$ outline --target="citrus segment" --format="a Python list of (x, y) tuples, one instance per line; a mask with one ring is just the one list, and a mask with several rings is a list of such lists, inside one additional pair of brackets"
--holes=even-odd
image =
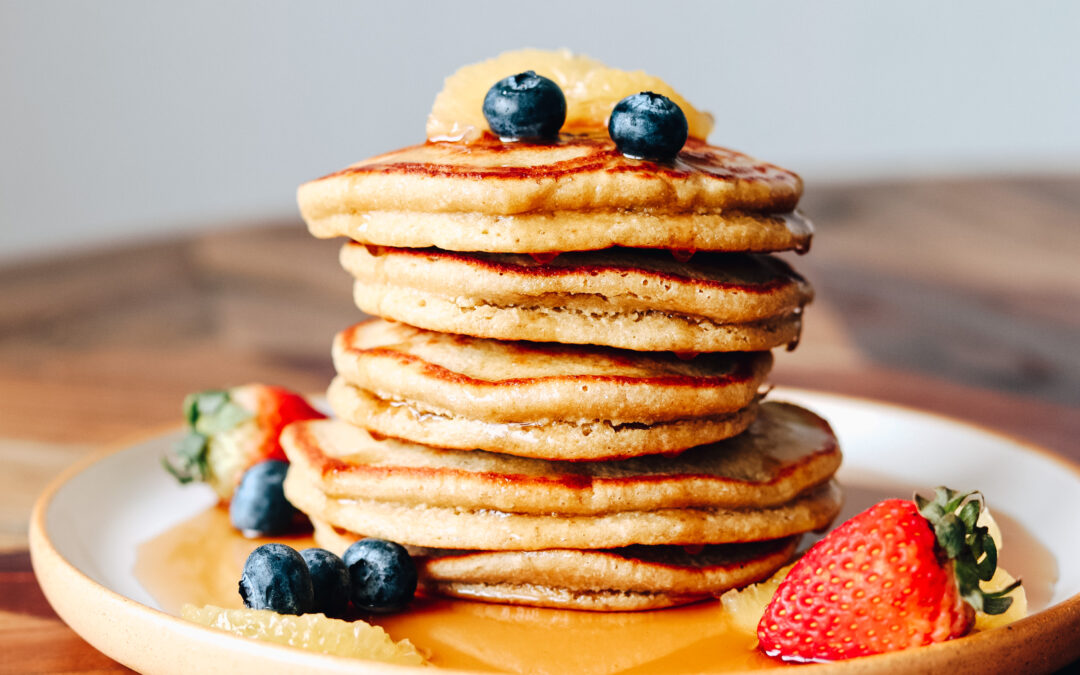
[(792, 568), (793, 563), (778, 570), (769, 578), (757, 583), (738, 589), (729, 590), (720, 596), (721, 602), (733, 625), (740, 630), (756, 635), (757, 626), (764, 613), (766, 607), (772, 598), (781, 582)]
[(446, 80), (442, 91), (437, 95), (427, 123), (427, 139), (432, 140), (476, 140), (489, 127), (481, 111), (484, 97), (491, 86), (505, 77), (529, 70), (554, 81), (563, 90), (567, 105), (567, 116), (562, 131), (570, 133), (587, 132), (605, 128), (610, 111), (622, 98), (645, 91), (664, 95), (680, 106), (687, 118), (690, 137), (705, 140), (714, 125), (712, 116), (695, 108), (663, 80), (640, 71), (625, 71), (608, 67), (594, 59), (565, 50), (552, 51), (525, 49), (502, 54), (492, 59), (462, 67)]
[[(1027, 613), (1027, 601), (1025, 589), (1022, 585), (1012, 591), (1008, 596), (1014, 601), (1004, 613), (996, 615), (991, 615), (981, 612), (977, 612), (973, 631), (982, 631), (1005, 626), (1025, 617)], [(1014, 577), (999, 566), (994, 575), (990, 580), (981, 584), (984, 591), (991, 592), (1002, 590), (1015, 581)]]
[(245, 637), (331, 655), (372, 660), (405, 665), (423, 665), (426, 661), (407, 639), (395, 643), (382, 628), (359, 621), (345, 621), (328, 618), (321, 614), (308, 614), (300, 616), (281, 615), (268, 610), (236, 609), (229, 610), (211, 605), (200, 607), (188, 604), (182, 608), (182, 617), (192, 622)]

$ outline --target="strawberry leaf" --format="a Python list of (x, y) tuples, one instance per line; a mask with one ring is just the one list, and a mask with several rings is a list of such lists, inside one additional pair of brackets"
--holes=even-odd
[(224, 390), (208, 390), (188, 395), (185, 399), (185, 409), (193, 409), (194, 413), (188, 415), (189, 423), (194, 424), (201, 417), (207, 415), (212, 415), (218, 411), (224, 404), (230, 400), (228, 392)]
[(209, 469), (206, 460), (206, 451), (208, 443), (208, 437), (195, 432), (190, 432), (181, 439), (169, 457), (162, 458), (162, 464), (180, 483), (184, 484), (195, 481), (202, 481), (206, 479)]
[(959, 517), (968, 530), (975, 530), (978, 518), (981, 511), (980, 502), (972, 500), (964, 504), (959, 513)]
[(953, 513), (945, 513), (942, 517), (935, 529), (938, 543), (950, 559), (955, 559), (964, 548), (965, 540), (965, 531), (963, 522)]
[(210, 469), (207, 458), (209, 438), (228, 431), (253, 418), (254, 414), (233, 401), (227, 390), (208, 390), (186, 396), (183, 405), (183, 413), (190, 430), (169, 455), (162, 460), (163, 465), (182, 485), (194, 481), (206, 481), (210, 479)]
[(986, 593), (982, 593), (982, 611), (987, 614), (1001, 614), (1008, 610), (1013, 601), (1013, 597), (1008, 597), (1009, 592), (1010, 593), (1021, 585), (1021, 581), (1018, 579), (1006, 587), (996, 592)]
[(993, 615), (1002, 614), (1006, 612), (1012, 604), (1013, 598), (1009, 597), (991, 598), (983, 594), (982, 608), (979, 610), (986, 614)]
[(994, 541), (991, 537), (987, 536), (981, 540), (981, 553), (986, 555), (979, 559), (981, 555), (972, 551), (973, 556), (976, 561), (976, 570), (978, 578), (984, 581), (989, 581), (993, 576), (997, 566), (997, 554), (996, 545)]
[(185, 397), (183, 404), (184, 416), (185, 420), (189, 426), (193, 426), (199, 415), (197, 395), (189, 395)]
[(1020, 583), (1015, 584), (1003, 591), (988, 593), (980, 589), (980, 581), (990, 581), (997, 568), (997, 547), (987, 527), (978, 526), (977, 521), (984, 507), (982, 494), (978, 492), (960, 493), (945, 487), (937, 487), (932, 501), (917, 495), (915, 500), (919, 513), (927, 519), (934, 531), (940, 554), (953, 561), (954, 574), (960, 594), (975, 610), (990, 614), (1000, 614), (1007, 610), (1013, 600), (1004, 596)]
[(194, 426), (196, 431), (206, 436), (210, 436), (231, 430), (244, 422), (253, 418), (254, 414), (231, 401), (227, 400), (215, 409), (213, 413), (200, 415)]

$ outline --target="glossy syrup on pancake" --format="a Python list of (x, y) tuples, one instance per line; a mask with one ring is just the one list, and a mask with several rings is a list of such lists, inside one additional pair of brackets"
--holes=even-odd
[[(414, 256), (467, 264), (502, 274), (527, 274), (538, 277), (563, 277), (576, 274), (592, 276), (610, 272), (644, 274), (672, 283), (692, 281), (713, 289), (747, 293), (764, 294), (784, 288), (800, 286), (808, 288), (806, 280), (781, 259), (773, 256), (723, 252), (697, 251), (682, 249), (670, 251), (616, 247), (601, 251), (537, 254), (462, 253), (432, 248), (408, 248), (363, 244), (364, 251), (376, 258), (389, 255)], [(347, 252), (362, 244), (351, 243), (346, 245)]]
[(301, 212), (315, 237), (347, 236), (363, 243), (410, 247), (436, 246), (448, 250), (538, 253), (601, 249), (616, 246), (694, 251), (699, 250), (756, 251), (807, 250), (813, 225), (794, 210), (803, 189), (797, 174), (742, 154), (691, 139), (672, 164), (626, 158), (606, 135), (564, 136), (551, 144), (505, 143), (489, 135), (475, 144), (431, 142), (388, 153), (302, 185), (298, 194)]
[[(317, 179), (321, 181), (345, 175), (368, 174), (400, 174), (480, 180), (494, 179), (532, 182), (541, 179), (566, 179), (584, 173), (633, 174), (650, 178), (661, 177), (674, 180), (697, 178), (719, 181), (768, 184), (776, 195), (767, 202), (748, 204), (761, 212), (786, 212), (794, 209), (802, 188), (801, 180), (795, 173), (730, 149), (712, 146), (698, 139), (690, 139), (671, 164), (628, 158), (616, 149), (613, 141), (604, 134), (564, 135), (550, 142), (536, 143), (525, 140), (508, 143), (486, 132), (482, 140), (469, 144), (431, 142), (385, 154)], [(535, 163), (522, 163), (516, 155), (529, 154)], [(555, 161), (535, 162), (555, 150)], [(733, 209), (743, 204), (729, 204)]]

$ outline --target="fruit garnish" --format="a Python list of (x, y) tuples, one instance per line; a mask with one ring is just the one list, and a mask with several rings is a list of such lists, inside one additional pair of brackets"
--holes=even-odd
[(313, 611), (332, 617), (341, 617), (349, 605), (351, 584), (348, 569), (341, 558), (329, 551), (319, 548), (308, 548), (299, 552), (307, 565), (312, 582), (314, 594)]
[(308, 613), (314, 610), (314, 593), (311, 576), (306, 562), (300, 554), (290, 547), (279, 543), (269, 543), (258, 547), (247, 557), (239, 584), (239, 592), (246, 608), (271, 611), (275, 613), (297, 615)]
[[(757, 627), (766, 609), (780, 584), (794, 565), (792, 564), (780, 569), (767, 579), (742, 588), (727, 591), (720, 596), (721, 603), (732, 625), (736, 628), (748, 634), (756, 634)], [(1013, 601), (1008, 610), (1004, 614), (992, 615), (977, 611), (973, 631), (983, 631), (1004, 626), (1027, 616), (1027, 601), (1024, 586), (1019, 586), (1008, 595)], [(985, 591), (996, 591), (1004, 589), (1016, 580), (1006, 571), (999, 567), (993, 578), (982, 585)]]
[(462, 67), (447, 79), (441, 92), (436, 96), (427, 124), (427, 140), (476, 141), (488, 127), (482, 111), (482, 104), (491, 85), (510, 74), (531, 71), (553, 81), (565, 95), (567, 115), (561, 129), (567, 133), (602, 132), (616, 103), (630, 95), (645, 91), (655, 92), (673, 100), (687, 117), (689, 136), (705, 140), (713, 126), (712, 116), (696, 109), (663, 80), (640, 71), (625, 71), (608, 67), (594, 59), (565, 50), (550, 51), (527, 49), (504, 53), (492, 59)]
[(724, 592), (720, 597), (721, 603), (733, 626), (747, 633), (754, 634), (767, 606), (772, 599), (779, 585), (794, 565), (792, 564), (779, 569), (771, 576), (764, 580), (739, 589), (734, 589)]
[(687, 119), (681, 109), (667, 97), (651, 92), (642, 92), (622, 99), (614, 108), (610, 116), (608, 126), (609, 134), (619, 151), (628, 157), (658, 161), (668, 161), (674, 158), (686, 142), (688, 134)]
[[(1000, 614), (988, 614), (984, 612), (977, 612), (973, 631), (983, 631), (1005, 626), (1025, 617), (1027, 613), (1027, 601), (1025, 588), (1021, 585), (1015, 586), (1008, 596), (1012, 601), (1007, 610)], [(999, 567), (992, 578), (983, 584), (984, 590), (992, 592), (1001, 591), (1014, 586), (1016, 579), (1006, 571)]]
[(407, 551), (397, 543), (375, 538), (366, 538), (353, 543), (344, 553), (343, 560), (349, 571), (352, 590), (352, 602), (358, 609), (379, 613), (400, 611), (410, 602), (415, 593), (418, 579), (416, 567)]
[(414, 666), (425, 665), (425, 659), (407, 639), (395, 643), (382, 628), (358, 620), (348, 622), (318, 614), (299, 616), (280, 615), (268, 610), (238, 609), (229, 610), (209, 605), (201, 608), (186, 604), (182, 609), (181, 616), (189, 621), (245, 637), (331, 655)]
[(184, 399), (183, 410), (190, 431), (163, 461), (164, 466), (182, 483), (197, 481), (209, 483), (223, 501), (229, 501), (245, 472), (256, 463), (269, 459), (286, 460), (278, 439), (282, 428), (293, 421), (324, 417), (302, 397), (284, 388), (260, 384), (250, 384), (225, 390), (211, 390), (189, 395)]
[(931, 501), (916, 495), (915, 501), (894, 499), (881, 502), (839, 526), (805, 553), (782, 581), (757, 627), (760, 646), (767, 654), (791, 661), (830, 661), (886, 652), (948, 640), (968, 633), (974, 624), (976, 609), (987, 614), (1003, 614), (1014, 601), (1009, 595), (1020, 582), (995, 590), (983, 589), (979, 583), (991, 580), (997, 569), (997, 547), (987, 528), (977, 524), (984, 505), (978, 492), (962, 494), (940, 487)]
[(530, 70), (504, 78), (492, 85), (484, 99), (482, 111), (492, 131), (504, 140), (549, 139), (556, 137), (566, 118), (566, 101), (562, 92), (554, 82)]
[(301, 517), (299, 512), (287, 499), (284, 494), (283, 483), (288, 467), (288, 463), (280, 460), (268, 460), (256, 464), (246, 471), (232, 498), (229, 508), (230, 522), (247, 537), (266, 536), (286, 533), (292, 528), (295, 521)]

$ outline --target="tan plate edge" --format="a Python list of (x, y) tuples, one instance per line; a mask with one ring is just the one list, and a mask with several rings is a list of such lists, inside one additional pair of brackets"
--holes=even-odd
[[(185, 675), (195, 672), (207, 675), (265, 675), (270, 672), (369, 673), (376, 675), (404, 675), (408, 673), (429, 672), (429, 669), (333, 656), (254, 640), (198, 625), (127, 598), (87, 577), (56, 550), (46, 533), (45, 523), (46, 513), (54, 495), (67, 481), (90, 466), (127, 448), (113, 446), (92, 454), (68, 468), (52, 481), (35, 503), (29, 526), (30, 553), (33, 570), (49, 603), (64, 622), (91, 645), (111, 658), (139, 672)], [(212, 658), (200, 657), (200, 648), (215, 647)], [(467, 675), (461, 671), (444, 670), (449, 674)], [(146, 634), (157, 636), (157, 640), (146, 640)], [(143, 442), (152, 439), (154, 435), (143, 435)]]
[[(34, 505), (29, 532), (32, 567), (49, 603), (65, 623), (97, 649), (138, 672), (188, 674), (195, 668), (207, 675), (279, 672), (305, 669), (328, 673), (385, 673), (392, 675), (430, 671), (425, 669), (330, 656), (238, 637), (221, 631), (203, 627), (136, 602), (93, 581), (59, 554), (45, 532), (45, 514), (54, 495), (67, 481), (90, 466), (130, 447), (136, 442), (120, 447), (113, 446), (92, 454), (65, 470), (51, 482)], [(1080, 592), (1051, 607), (1005, 627), (922, 648), (845, 661), (803, 666), (799, 671), (814, 674), (866, 675), (892, 673), (977, 673), (1048, 672), (1080, 659), (1080, 641), (1060, 638), (1080, 635)], [(1080, 478), (1080, 465), (1041, 446), (970, 422), (933, 412), (882, 401), (798, 388), (779, 387), (772, 398), (781, 401), (785, 392), (870, 404), (931, 417), (995, 436), (1049, 459)], [(214, 660), (193, 662), (200, 646), (217, 646)], [(153, 642), (144, 639), (148, 630), (164, 638)], [(439, 669), (444, 673), (465, 675), (471, 671)], [(144, 442), (155, 436), (149, 433), (141, 437)]]

